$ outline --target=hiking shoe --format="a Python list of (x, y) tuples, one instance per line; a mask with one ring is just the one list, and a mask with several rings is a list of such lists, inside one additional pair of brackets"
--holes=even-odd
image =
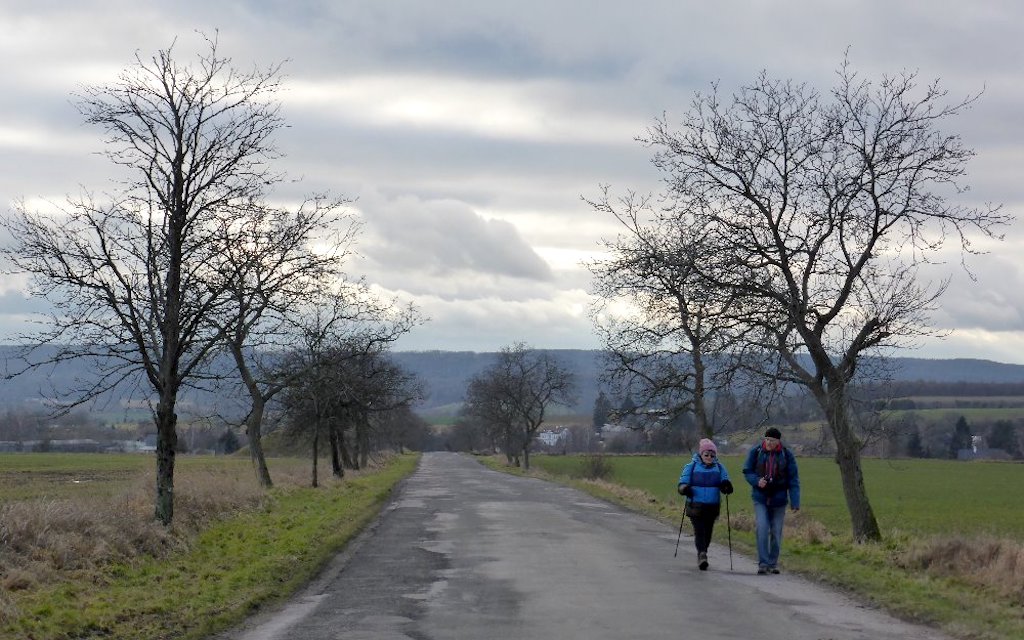
[(780, 574), (780, 570), (776, 567), (772, 566), (774, 567), (769, 567), (768, 571), (772, 574)]
[(698, 552), (698, 558), (699, 562), (698, 566), (701, 571), (706, 571), (709, 565), (706, 552)]
[(757, 574), (760, 575), (765, 575), (769, 573), (769, 569), (765, 566), (759, 566), (757, 570)]

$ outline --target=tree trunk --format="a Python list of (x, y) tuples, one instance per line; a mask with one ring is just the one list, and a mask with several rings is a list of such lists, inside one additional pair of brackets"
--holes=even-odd
[(837, 449), (835, 458), (840, 470), (844, 495), (851, 519), (853, 539), (858, 542), (875, 541), (881, 540), (880, 530), (866, 491), (861, 462), (861, 443), (854, 433), (849, 416), (849, 404), (846, 399), (846, 385), (842, 382), (830, 377), (830, 391), (815, 390), (815, 395), (826, 414)]
[(246, 420), (246, 432), (251, 459), (259, 484), (265, 488), (271, 488), (273, 485), (262, 446), (261, 435), (262, 418), (264, 414), (264, 404), (262, 396), (254, 397), (252, 408)]
[(340, 478), (344, 478), (344, 471), (340, 456), (340, 446), (341, 435), (335, 425), (332, 425), (329, 431), (329, 436), (331, 455), (332, 472), (335, 477)]
[(169, 526), (173, 519), (174, 492), (173, 494), (175, 458), (177, 444), (176, 421), (177, 416), (174, 411), (175, 397), (171, 392), (164, 392), (159, 401), (156, 418), (157, 434), (157, 448), (156, 453), (157, 463), (155, 511), (155, 518), (165, 526)]
[(346, 437), (344, 432), (339, 434), (339, 448), (343, 467), (351, 469), (358, 469), (358, 466), (349, 451), (349, 449), (346, 443)]
[(264, 416), (267, 398), (263, 395), (246, 362), (241, 344), (232, 340), (230, 347), (237, 368), (251, 400), (250, 411), (246, 419), (246, 433), (251, 460), (259, 483), (263, 488), (271, 488), (273, 484), (270, 475), (262, 445), (262, 420)]
[(530, 467), (529, 459), (529, 447), (524, 445), (523, 450), (523, 468), (528, 471)]
[(881, 539), (881, 533), (866, 492), (861, 464), (860, 452), (858, 448), (842, 447), (837, 447), (836, 460), (840, 468), (844, 494), (851, 519), (854, 540), (858, 542), (877, 541)]

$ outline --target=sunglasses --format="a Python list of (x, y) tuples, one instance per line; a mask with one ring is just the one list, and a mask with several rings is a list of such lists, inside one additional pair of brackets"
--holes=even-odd
[(700, 454), (701, 456), (705, 456), (716, 457), (716, 453), (711, 451), (705, 451)]

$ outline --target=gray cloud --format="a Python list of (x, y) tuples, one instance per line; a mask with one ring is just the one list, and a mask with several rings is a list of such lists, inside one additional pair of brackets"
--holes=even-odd
[(950, 287), (940, 300), (940, 307), (934, 318), (936, 327), (948, 330), (990, 331), (994, 333), (1024, 331), (1024, 297), (1020, 296), (1024, 288), (1024, 271), (1018, 259), (1024, 249), (1024, 243), (1011, 243), (998, 247), (987, 255), (969, 256), (967, 260), (968, 272), (961, 268), (957, 257), (951, 256), (947, 264), (935, 267), (933, 280), (937, 280), (939, 275), (947, 275), (951, 280)]
[(429, 275), (446, 277), (459, 272), (472, 272), (547, 282), (552, 276), (550, 268), (523, 239), (515, 227), (510, 222), (482, 217), (464, 204), (453, 201), (423, 201), (410, 197), (364, 205), (363, 210), (368, 232), (363, 253), (381, 267), (389, 270), (424, 271)]

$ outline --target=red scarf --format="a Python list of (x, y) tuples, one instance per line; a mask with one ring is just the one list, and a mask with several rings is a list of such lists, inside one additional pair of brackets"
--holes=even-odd
[(774, 479), (778, 468), (777, 454), (779, 453), (779, 449), (768, 450), (765, 446), (766, 457), (765, 458), (765, 478)]

